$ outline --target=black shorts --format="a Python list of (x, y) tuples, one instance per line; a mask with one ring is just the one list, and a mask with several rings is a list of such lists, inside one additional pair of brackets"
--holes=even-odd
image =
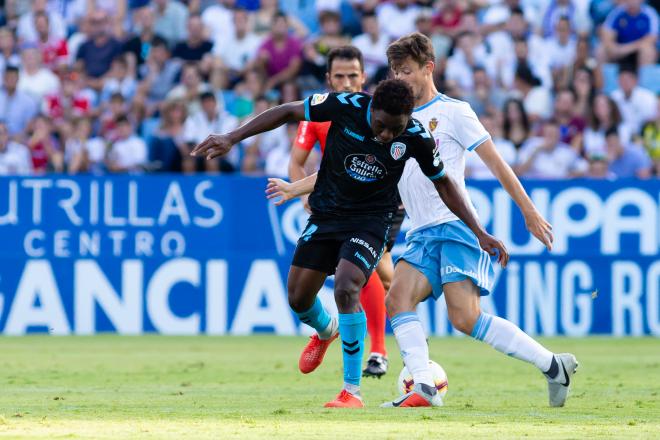
[(392, 227), (390, 229), (386, 245), (386, 251), (390, 252), (395, 244), (399, 234), (401, 227), (403, 221), (405, 217), (405, 210), (402, 204), (394, 215), (392, 223)]
[(297, 244), (292, 263), (293, 266), (311, 269), (326, 273), (330, 275), (334, 274), (340, 259), (346, 259), (360, 268), (368, 279), (378, 263), (384, 251), (387, 238), (391, 227), (392, 215), (385, 217), (369, 217), (331, 218), (312, 215), (309, 219), (306, 227)]

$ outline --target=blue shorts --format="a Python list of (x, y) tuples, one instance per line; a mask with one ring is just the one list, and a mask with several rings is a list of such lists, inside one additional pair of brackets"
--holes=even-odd
[(433, 290), (433, 295), (437, 300), (442, 294), (442, 285), (446, 283), (463, 281), (469, 279), (480, 288), (480, 295), (488, 295), (492, 290), (494, 279), (494, 271), (490, 255), (480, 248), (477, 236), (461, 221), (452, 221), (417, 231), (406, 238), (406, 250), (397, 261), (404, 260), (424, 275), (429, 281)]

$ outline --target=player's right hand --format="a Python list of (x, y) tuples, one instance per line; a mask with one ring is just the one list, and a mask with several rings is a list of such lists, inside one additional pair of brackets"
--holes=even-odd
[(507, 250), (503, 243), (494, 237), (487, 233), (483, 233), (482, 235), (478, 237), (479, 243), (481, 248), (486, 251), (489, 255), (493, 256), (497, 256), (497, 260), (503, 268), (507, 265), (509, 259), (509, 255)]
[(268, 184), (266, 190), (266, 195), (267, 199), (271, 200), (279, 197), (279, 199), (274, 201), (275, 206), (279, 206), (292, 199), (296, 197), (290, 190), (292, 184), (278, 178), (268, 178)]
[(190, 154), (192, 156), (206, 156), (206, 160), (210, 160), (228, 153), (234, 144), (231, 138), (228, 134), (222, 135), (217, 135), (211, 134), (201, 143), (192, 150)]

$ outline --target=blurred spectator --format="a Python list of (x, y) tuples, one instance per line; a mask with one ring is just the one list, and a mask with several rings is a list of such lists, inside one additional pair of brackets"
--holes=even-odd
[(588, 168), (587, 172), (584, 177), (591, 179), (615, 179), (616, 175), (609, 170), (609, 162), (607, 156), (602, 154), (595, 154), (588, 157)]
[(525, 142), (519, 153), (518, 164), (515, 169), (517, 174), (524, 177), (546, 179), (558, 179), (574, 177), (587, 172), (588, 164), (568, 145), (560, 141), (560, 126), (555, 120), (549, 120), (543, 123), (542, 136), (532, 138)]
[(35, 44), (25, 46), (21, 53), (22, 59), (22, 70), (21, 68), (18, 84), (18, 90), (25, 92), (31, 95), (35, 100), (39, 101), (46, 95), (59, 92), (60, 86), (60, 81), (56, 75), (48, 69), (42, 66), (41, 54)]
[(32, 120), (27, 132), (28, 136), (28, 140), (27, 145), (30, 151), (32, 162), (32, 167), (35, 174), (44, 174), (48, 171), (63, 172), (63, 157), (55, 136), (54, 136), (51, 123), (48, 118), (42, 115), (39, 115)]
[(84, 117), (74, 119), (72, 134), (67, 140), (65, 144), (64, 159), (68, 173), (73, 174), (91, 172), (98, 174), (104, 172), (104, 163), (106, 151), (106, 145), (104, 140), (98, 137), (92, 137), (92, 128), (91, 119)]
[(107, 159), (107, 168), (113, 172), (137, 172), (142, 171), (148, 160), (148, 151), (145, 142), (139, 137), (135, 135), (131, 123), (127, 117), (123, 116), (116, 121), (116, 127), (117, 139), (112, 143)]
[(509, 99), (505, 104), (503, 108), (503, 121), (502, 126), (504, 139), (511, 141), (517, 150), (519, 150), (523, 144), (529, 137), (531, 133), (529, 120), (523, 105), (522, 101), (515, 99)]
[(602, 29), (602, 41), (608, 59), (625, 65), (640, 66), (657, 63), (657, 51), (656, 44), (659, 31), (657, 10), (645, 4), (644, 0), (623, 0), (619, 6), (609, 13)]
[(553, 71), (553, 76), (558, 76), (557, 72), (571, 67), (575, 61), (576, 57), (576, 53), (577, 39), (571, 33), (570, 22), (568, 17), (563, 16), (558, 19), (555, 25), (555, 34), (545, 40), (546, 54), (549, 66)]
[(655, 120), (647, 122), (642, 129), (641, 134), (643, 145), (654, 163), (654, 172), (655, 176), (660, 176), (660, 96), (657, 100), (658, 109)]
[(181, 73), (181, 83), (169, 92), (166, 97), (166, 100), (183, 100), (185, 103), (190, 114), (197, 113), (200, 109), (200, 95), (211, 90), (210, 86), (202, 80), (197, 63), (189, 62), (183, 66)]
[(284, 179), (288, 178), (289, 163), (291, 156), (291, 147), (297, 132), (297, 124), (290, 123), (286, 125), (287, 140), (286, 144), (281, 144), (276, 148), (270, 150), (266, 157), (265, 162), (264, 171), (267, 176), (279, 177)]
[(364, 68), (369, 80), (374, 78), (379, 69), (387, 68), (388, 63), (386, 50), (390, 42), (389, 38), (385, 34), (381, 33), (376, 15), (372, 13), (363, 14), (362, 21), (362, 27), (363, 33), (353, 38), (352, 44), (362, 52), (364, 60)]
[[(201, 106), (200, 110), (189, 115), (185, 122), (183, 139), (186, 143), (189, 150), (197, 144), (204, 140), (209, 134), (216, 133), (226, 133), (238, 127), (238, 120), (233, 116), (228, 113), (220, 106), (216, 97), (212, 92), (205, 92), (200, 96)], [(239, 167), (240, 153), (239, 148), (234, 148), (230, 153), (223, 157), (212, 161), (203, 161), (203, 165), (207, 171), (214, 172), (230, 172), (235, 170)]]
[[(497, 150), (507, 164), (514, 168), (516, 161), (517, 153), (516, 148), (513, 143), (507, 140), (502, 137), (502, 132), (493, 116), (489, 115), (482, 115), (480, 120), (486, 130), (491, 136)], [(494, 180), (495, 177), (487, 166), (474, 150), (465, 153), (465, 178)]]
[(221, 67), (232, 82), (243, 76), (247, 70), (251, 69), (256, 58), (257, 53), (262, 41), (255, 33), (250, 31), (248, 11), (242, 9), (238, 9), (234, 11), (233, 19), (234, 27), (234, 34), (228, 38), (213, 45), (213, 54), (219, 58)]
[(35, 27), (38, 36), (37, 41), (38, 46), (41, 51), (42, 59), (45, 66), (51, 69), (54, 69), (68, 62), (69, 57), (66, 40), (62, 38), (54, 37), (50, 35), (49, 20), (47, 13), (39, 12), (34, 15), (35, 23)]
[(585, 130), (583, 143), (585, 153), (588, 157), (592, 155), (606, 155), (606, 140), (605, 136), (608, 131), (612, 129), (616, 129), (623, 143), (629, 142), (631, 135), (626, 125), (622, 124), (621, 114), (616, 103), (609, 96), (602, 94), (598, 94), (591, 101), (588, 126)]
[(582, 134), (586, 126), (586, 122), (584, 118), (575, 112), (576, 109), (575, 104), (577, 96), (572, 89), (562, 89), (557, 92), (555, 96), (554, 109), (554, 114), (553, 118), (560, 124), (561, 142), (571, 145), (577, 152), (580, 152), (582, 143)]
[(446, 75), (446, 80), (455, 82), (465, 92), (470, 92), (474, 89), (473, 74), (473, 70), (477, 67), (481, 68), (493, 76), (495, 72), (493, 60), (489, 55), (484, 45), (480, 42), (480, 38), (476, 32), (466, 31), (456, 37), (456, 44), (453, 55), (447, 60)]
[(264, 89), (269, 90), (280, 86), (285, 82), (293, 80), (299, 72), (302, 62), (302, 44), (298, 39), (288, 34), (288, 21), (286, 16), (282, 13), (277, 13), (274, 19), (271, 34), (260, 47), (258, 59), (264, 68), (268, 78)]
[(38, 38), (37, 31), (35, 27), (35, 16), (40, 13), (48, 14), (49, 19), (50, 35), (54, 38), (61, 39), (66, 37), (66, 24), (61, 14), (53, 10), (49, 10), (46, 0), (32, 0), (31, 11), (20, 16), (17, 28), (17, 36), (20, 42), (36, 42)]
[(9, 132), (7, 127), (4, 122), (0, 122), (0, 175), (4, 176), (9, 175), (27, 175), (31, 174), (32, 168), (30, 153), (29, 149), (25, 146), (19, 143), (10, 140)]
[(166, 41), (160, 37), (155, 37), (152, 41), (148, 57), (146, 61), (139, 70), (142, 80), (138, 87), (138, 91), (136, 95), (136, 103), (139, 107), (145, 106), (149, 115), (153, 110), (156, 104), (164, 99), (174, 86), (181, 69), (181, 65), (179, 61), (170, 58), (170, 52)]
[(265, 80), (259, 70), (253, 69), (246, 72), (243, 81), (237, 84), (234, 90), (235, 95), (234, 104), (232, 108), (232, 114), (239, 118), (243, 118), (253, 113), (254, 103), (257, 98), (263, 94), (264, 90), (264, 84)]
[(581, 34), (589, 31), (591, 27), (591, 23), (586, 8), (578, 8), (578, 3), (573, 0), (551, 0), (543, 17), (542, 28), (542, 34), (545, 38), (553, 36), (556, 31), (556, 23), (563, 17), (568, 17), (570, 21), (570, 27), (573, 33), (577, 33)]
[(186, 24), (188, 17), (188, 10), (182, 3), (176, 0), (153, 0), (153, 6), (155, 14), (154, 30), (156, 34), (161, 36), (167, 40), (170, 47), (172, 47), (185, 39), (187, 35)]
[(169, 172), (194, 171), (194, 166), (188, 165), (192, 162), (193, 158), (189, 157), (189, 150), (184, 140), (184, 122), (186, 121), (187, 111), (185, 102), (181, 100), (173, 100), (164, 103), (161, 113), (161, 124), (159, 129), (149, 141), (149, 160), (152, 165), (152, 170), (157, 171)]
[[(279, 4), (278, 0), (260, 0), (260, 9), (254, 12), (253, 28), (252, 31), (257, 35), (263, 38), (267, 37), (273, 27), (273, 23), (277, 15), (282, 12), (279, 8)], [(306, 38), (309, 33), (307, 28), (295, 15), (285, 14), (289, 26), (295, 37), (302, 39)], [(315, 22), (318, 18), (318, 16), (315, 12)]]
[(67, 46), (69, 54), (68, 60), (68, 64), (71, 65), (75, 64), (77, 59), (77, 55), (80, 48), (89, 38), (91, 34), (91, 19), (87, 16), (83, 16), (80, 20), (78, 28), (67, 38)]
[(20, 55), (17, 53), (14, 35), (9, 28), (4, 27), (0, 29), (0, 73), (3, 73), (7, 66), (14, 66), (19, 67), (21, 62)]
[(612, 93), (611, 96), (618, 106), (622, 116), (623, 123), (627, 125), (630, 133), (639, 133), (642, 126), (645, 122), (655, 118), (657, 109), (656, 101), (656, 97), (653, 92), (638, 85), (638, 79), (636, 71), (632, 68), (627, 67), (621, 69), (619, 75), (619, 88)]
[(499, 60), (496, 67), (497, 71), (497, 76), (506, 88), (513, 88), (515, 85), (516, 73), (520, 67), (530, 72), (534, 78), (538, 79), (538, 84), (550, 90), (553, 86), (552, 75), (548, 62), (547, 56), (544, 56), (545, 52), (545, 46), (543, 42), (539, 45), (535, 43), (537, 46), (535, 50), (539, 51), (541, 56), (530, 51), (530, 43), (527, 42), (534, 40), (530, 38), (516, 38), (513, 42), (511, 53), (506, 61)]
[(431, 11), (427, 9), (422, 9), (415, 22), (416, 31), (421, 33), (431, 39), (433, 46), (435, 58), (437, 60), (446, 58), (451, 48), (452, 40), (447, 36), (433, 31), (433, 16)]
[(312, 37), (304, 44), (303, 57), (299, 80), (304, 80), (305, 88), (312, 89), (319, 89), (323, 88), (325, 83), (326, 63), (326, 58), (329, 51), (335, 48), (350, 44), (350, 39), (340, 33), (342, 31), (339, 13), (332, 11), (323, 11), (319, 14), (320, 32), (318, 35)]
[(153, 39), (156, 35), (154, 27), (155, 21), (155, 11), (150, 7), (143, 7), (135, 11), (133, 15), (135, 24), (135, 34), (129, 37), (123, 44), (123, 51), (129, 54), (130, 63), (138, 68), (143, 65), (149, 55)]
[(473, 69), (473, 84), (472, 91), (463, 95), (463, 99), (468, 102), (477, 115), (482, 115), (486, 113), (493, 113), (502, 108), (507, 96), (505, 91), (498, 87), (493, 85), (493, 82), (484, 68), (478, 66)]
[(38, 113), (38, 101), (26, 92), (17, 89), (19, 78), (19, 72), (16, 67), (10, 66), (5, 69), (3, 76), (3, 86), (0, 90), (0, 119), (12, 137), (20, 137), (30, 121)]
[[(244, 173), (263, 174), (268, 160), (269, 155), (274, 154), (279, 156), (283, 150), (287, 152), (291, 149), (286, 124), (274, 130), (257, 135), (244, 140), (243, 142), (245, 154), (241, 169)], [(258, 114), (271, 108), (272, 104), (264, 97), (261, 97), (256, 100), (254, 114)], [(288, 175), (288, 161), (287, 165), (284, 169), (284, 176)]]
[(571, 82), (576, 95), (575, 109), (575, 113), (584, 117), (587, 117), (589, 113), (589, 107), (591, 104), (596, 92), (596, 87), (594, 83), (595, 80), (593, 72), (589, 69), (585, 67), (581, 67), (575, 71)]
[(519, 65), (516, 71), (515, 80), (515, 88), (522, 99), (525, 110), (531, 123), (534, 123), (540, 120), (548, 119), (551, 115), (552, 109), (552, 98), (549, 91), (541, 85), (541, 81), (535, 77), (529, 68), (525, 65)]
[(54, 93), (47, 94), (44, 98), (42, 104), (42, 112), (52, 120), (57, 123), (67, 121), (76, 118), (90, 115), (92, 111), (92, 107), (95, 100), (95, 93), (91, 90), (85, 87), (85, 81), (83, 76), (78, 72), (72, 71), (64, 74), (62, 80), (62, 85), (61, 89)]
[(208, 31), (208, 35), (214, 44), (221, 44), (228, 39), (234, 34), (234, 28), (232, 10), (235, 5), (235, 0), (216, 0), (216, 3), (206, 8), (202, 14), (201, 18), (205, 26)]
[(110, 98), (108, 103), (104, 107), (99, 119), (100, 119), (100, 127), (99, 132), (101, 136), (107, 140), (111, 141), (116, 139), (115, 131), (116, 127), (116, 121), (121, 117), (126, 114), (127, 110), (128, 110), (125, 99), (121, 93), (114, 93)]
[(90, 39), (81, 45), (77, 53), (77, 61), (81, 64), (90, 80), (93, 88), (100, 90), (102, 86), (102, 82), (101, 77), (109, 71), (111, 66), (112, 60), (122, 52), (122, 44), (111, 35), (107, 14), (100, 10), (93, 13), (90, 18), (91, 31), (89, 35)]
[(119, 93), (126, 99), (132, 99), (136, 92), (137, 86), (137, 82), (133, 72), (130, 71), (126, 58), (126, 54), (117, 56), (112, 62), (110, 70), (105, 76), (103, 80), (103, 87), (101, 92), (100, 103), (106, 103), (114, 93)]
[(185, 61), (201, 61), (208, 57), (213, 46), (212, 42), (206, 39), (204, 25), (199, 15), (190, 15), (187, 21), (187, 39), (177, 44), (173, 51), (172, 56)]
[(642, 178), (649, 178), (651, 175), (652, 163), (646, 151), (640, 146), (636, 144), (631, 144), (625, 145), (620, 138), (616, 128), (611, 128), (606, 134), (607, 153), (610, 161), (609, 170), (619, 178), (629, 178), (633, 177)]
[(381, 31), (391, 39), (396, 39), (402, 36), (406, 35), (415, 31), (415, 21), (420, 11), (419, 7), (411, 0), (392, 0), (392, 2), (383, 3), (377, 7), (376, 11), (378, 18)]
[(437, 2), (436, 12), (432, 21), (434, 31), (452, 38), (454, 37), (462, 30), (460, 25), (465, 6), (465, 4), (458, 0), (441, 0)]

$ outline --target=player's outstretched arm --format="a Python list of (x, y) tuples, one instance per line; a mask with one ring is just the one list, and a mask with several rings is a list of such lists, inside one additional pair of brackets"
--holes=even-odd
[(443, 201), (452, 212), (456, 215), (474, 232), (478, 239), (481, 247), (492, 256), (497, 255), (498, 261), (504, 268), (507, 265), (509, 257), (508, 253), (503, 243), (486, 232), (470, 208), (455, 182), (446, 173), (443, 176), (433, 181), (435, 187)]
[(305, 120), (305, 106), (303, 101), (298, 101), (284, 104), (269, 109), (253, 118), (235, 130), (225, 134), (211, 134), (201, 143), (194, 148), (190, 154), (193, 156), (204, 156), (209, 160), (228, 153), (234, 145), (249, 137), (274, 129), (289, 122), (300, 121)]
[(292, 183), (290, 183), (278, 178), (269, 178), (266, 191), (267, 199), (271, 199), (280, 198), (273, 203), (278, 206), (279, 206), (294, 198), (309, 194), (313, 191), (317, 177), (317, 172), (305, 178)]
[(527, 229), (540, 241), (545, 245), (548, 250), (552, 249), (553, 240), (552, 227), (550, 223), (541, 215), (532, 202), (518, 178), (511, 168), (504, 160), (498, 152), (492, 140), (488, 139), (475, 150), (482, 160), (491, 171), (514, 201), (524, 216)]

